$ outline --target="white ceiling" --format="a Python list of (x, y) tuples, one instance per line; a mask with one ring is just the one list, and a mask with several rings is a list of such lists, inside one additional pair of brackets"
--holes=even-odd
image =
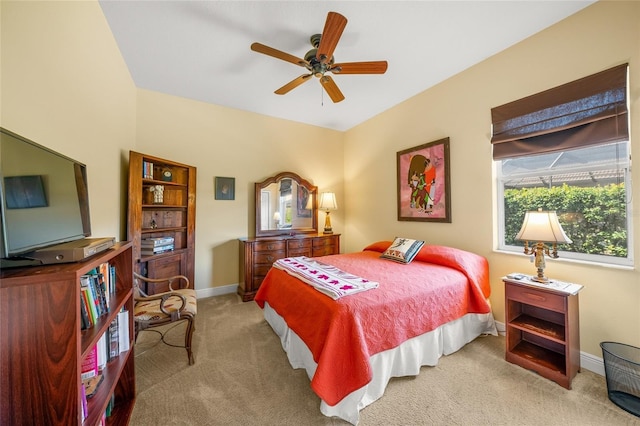
[[(342, 131), (347, 130), (576, 12), (595, 1), (591, 0), (549, 1), (214, 1), (170, 1), (150, 0), (134, 1), (100, 0), (101, 6), (137, 87), (205, 102)], [(350, 62), (388, 60), (388, 71), (382, 75), (331, 75), (347, 99), (335, 105), (325, 93), (314, 77), (284, 96), (272, 93), (286, 83), (307, 72), (304, 68), (250, 50), (251, 43), (256, 41), (301, 58), (312, 47), (309, 41), (311, 34), (321, 33), (328, 11), (337, 11), (349, 20), (334, 53), (336, 62)]]

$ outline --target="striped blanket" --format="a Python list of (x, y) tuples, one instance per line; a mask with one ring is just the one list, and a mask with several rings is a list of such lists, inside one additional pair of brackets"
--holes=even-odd
[(278, 259), (273, 265), (274, 267), (282, 270), (308, 284), (312, 286), (319, 291), (335, 300), (339, 298), (371, 289), (377, 288), (379, 284), (341, 270), (334, 266), (326, 264), (305, 256)]

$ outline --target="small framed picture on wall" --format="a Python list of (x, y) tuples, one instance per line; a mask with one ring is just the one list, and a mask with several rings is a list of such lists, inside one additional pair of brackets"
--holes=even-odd
[(215, 177), (215, 200), (235, 200), (235, 178), (231, 177)]

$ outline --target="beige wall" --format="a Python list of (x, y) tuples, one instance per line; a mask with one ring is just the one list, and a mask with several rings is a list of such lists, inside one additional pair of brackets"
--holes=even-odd
[[(196, 287), (201, 290), (238, 283), (237, 237), (248, 236), (253, 228), (253, 183), (283, 170), (293, 171), (312, 180), (322, 190), (336, 191), (340, 210), (331, 214), (334, 230), (343, 234), (343, 251), (359, 250), (372, 241), (403, 235), (423, 238), (429, 242), (457, 246), (483, 254), (490, 260), (493, 289), (492, 301), (498, 321), (504, 318), (503, 288), (499, 277), (514, 270), (530, 271), (532, 267), (525, 256), (495, 252), (495, 197), (490, 144), (490, 108), (624, 62), (631, 63), (631, 131), (640, 125), (638, 98), (640, 91), (640, 2), (601, 2), (345, 133), (341, 133), (142, 90), (136, 90), (97, 2), (1, 2), (1, 126), (88, 164), (94, 235), (126, 236), (126, 160), (130, 149), (194, 165), (198, 168), (196, 260)], [(585, 284), (580, 300), (582, 350), (599, 357), (599, 341), (612, 339), (640, 346), (640, 271), (615, 269), (558, 260), (548, 262), (547, 272), (553, 277)], [(451, 139), (452, 224), (396, 221), (396, 152), (444, 137)], [(214, 176), (236, 177), (236, 200), (230, 201), (213, 200)], [(634, 169), (634, 252), (640, 254), (640, 175)], [(640, 139), (634, 132), (631, 151), (640, 152)]]
[[(129, 149), (193, 165), (198, 168), (196, 236), (196, 289), (203, 290), (238, 283), (238, 239), (253, 233), (253, 183), (283, 171), (292, 171), (308, 179), (321, 190), (336, 191), (340, 204), (343, 196), (342, 172), (343, 168), (342, 143), (343, 133), (136, 89), (98, 3), (94, 2), (50, 2), (2, 1), (0, 11), (2, 19), (1, 82), (1, 126), (87, 164), (93, 235), (126, 238), (126, 198)], [(236, 199), (232, 201), (213, 200), (214, 176), (236, 177)], [(332, 213), (334, 231), (342, 232), (343, 210)], [(319, 223), (323, 223), (324, 213), (319, 213)]]
[(23, 2), (1, 1), (1, 116), (1, 126), (87, 165), (93, 236), (114, 236), (120, 239), (126, 236), (125, 207), (125, 183), (126, 163), (122, 154), (135, 144), (135, 115), (136, 89), (97, 2)]
[[(196, 226), (196, 248), (195, 271), (196, 287), (201, 289), (238, 283), (239, 237), (253, 236), (255, 227), (254, 183), (283, 171), (290, 171), (310, 180), (320, 191), (331, 190), (337, 193), (339, 206), (342, 202), (343, 133), (190, 100), (165, 95), (141, 89), (138, 93), (137, 150), (151, 155), (170, 158), (197, 167)], [(214, 200), (214, 180), (216, 176), (235, 178), (235, 200)], [(343, 227), (343, 210), (331, 213), (334, 232), (340, 232)], [(324, 213), (319, 213), (319, 223), (324, 223)]]
[[(527, 256), (496, 252), (495, 182), (492, 173), (490, 138), (490, 108), (626, 62), (630, 62), (630, 102), (632, 131), (640, 127), (640, 2), (601, 2), (587, 8), (579, 13), (401, 104), (348, 132), (345, 141), (345, 160), (346, 237), (343, 241), (345, 251), (357, 250), (373, 240), (391, 238), (396, 235), (423, 238), (428, 242), (462, 247), (486, 256), (490, 261), (492, 285), (492, 302), (497, 320), (504, 321), (504, 291), (500, 277), (514, 271), (535, 272)], [(580, 295), (580, 321), (582, 350), (601, 357), (599, 341), (614, 340), (640, 346), (640, 271), (575, 263), (560, 259), (547, 262), (547, 274), (554, 278), (581, 283), (586, 286)], [(452, 224), (396, 221), (396, 151), (450, 136), (451, 160)], [(640, 255), (640, 174), (636, 168), (633, 172), (633, 204), (634, 252)], [(640, 153), (640, 134), (632, 133), (632, 153)]]

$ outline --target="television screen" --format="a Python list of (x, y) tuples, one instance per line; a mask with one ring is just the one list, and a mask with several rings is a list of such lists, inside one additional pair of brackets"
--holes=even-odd
[(0, 188), (2, 229), (1, 258), (16, 256), (45, 247), (87, 237), (91, 234), (90, 228), (86, 166), (83, 164), (35, 143), (5, 129), (0, 129), (0, 172), (2, 176)]

